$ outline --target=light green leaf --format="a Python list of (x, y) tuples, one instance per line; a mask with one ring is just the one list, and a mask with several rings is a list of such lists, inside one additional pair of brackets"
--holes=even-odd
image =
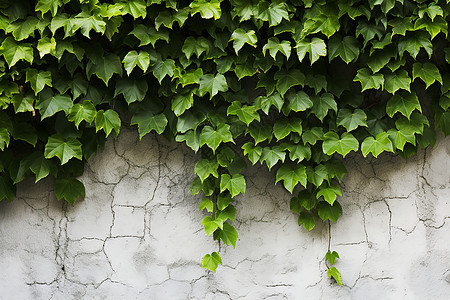
[(246, 106), (248, 105), (241, 106), (241, 103), (238, 101), (233, 101), (231, 105), (227, 108), (227, 115), (236, 115), (239, 119), (240, 121), (244, 122), (247, 126), (247, 128), (251, 122), (252, 124), (252, 121), (256, 120), (260, 123), (260, 117), (255, 106)]
[(91, 124), (94, 120), (97, 112), (95, 107), (92, 103), (92, 102), (88, 100), (84, 100), (82, 104), (78, 103), (72, 106), (69, 113), (68, 118), (69, 121), (74, 122), (78, 130), (79, 123), (80, 124), (84, 119), (87, 123)]
[(327, 52), (326, 44), (325, 43), (322, 39), (315, 37), (313, 37), (310, 41), (306, 38), (298, 42), (296, 46), (295, 46), (300, 63), (301, 62), (302, 62), (307, 52), (308, 54), (309, 52), (309, 59), (311, 63), (311, 65), (316, 61), (318, 60), (320, 56), (326, 56)]
[(399, 89), (403, 89), (407, 91), (410, 91), (410, 86), (411, 80), (406, 70), (402, 70), (398, 72), (385, 75), (385, 90), (393, 94)]
[(392, 96), (389, 100), (386, 105), (386, 112), (391, 119), (395, 113), (399, 112), (405, 116), (409, 119), (413, 111), (416, 109), (421, 112), (422, 112), (421, 106), (417, 96), (415, 93), (403, 93)]
[(63, 95), (59, 94), (53, 96), (51, 92), (49, 93), (44, 93), (44, 92), (40, 94), (41, 98), (36, 106), (39, 111), (41, 115), (41, 120), (42, 120), (53, 115), (59, 111), (63, 111), (68, 114), (73, 104), (71, 97), (67, 95)]
[(360, 126), (367, 127), (366, 120), (367, 120), (367, 116), (364, 111), (360, 109), (356, 109), (352, 112), (348, 109), (340, 109), (336, 120), (338, 126), (342, 126), (346, 128), (347, 132), (349, 132), (355, 129)]
[(290, 134), (291, 132), (295, 132), (301, 135), (302, 131), (302, 120), (297, 118), (284, 118), (275, 122), (274, 126), (273, 127), (273, 133), (277, 140), (278, 141), (284, 138)]
[(233, 200), (231, 196), (228, 192), (226, 193), (222, 193), (217, 196), (217, 209), (221, 211), (225, 210), (234, 200)]
[(384, 85), (384, 78), (383, 74), (372, 74), (372, 73), (369, 69), (365, 68), (361, 69), (359, 69), (353, 81), (359, 81), (361, 84), (362, 88), (362, 92), (368, 89), (382, 89)]
[(38, 19), (30, 16), (27, 19), (18, 21), (12, 23), (6, 28), (6, 32), (11, 32), (14, 37), (16, 41), (20, 41), (29, 37), (34, 37), (34, 31), (36, 30), (36, 26), (38, 22)]
[(62, 5), (62, 4), (61, 0), (39, 0), (36, 5), (35, 10), (37, 11), (41, 11), (42, 17), (46, 12), (50, 11), (53, 17), (55, 16), (58, 10), (58, 7)]
[(286, 4), (283, 2), (275, 2), (269, 3), (265, 1), (260, 1), (257, 7), (258, 15), (257, 13), (257, 18), (269, 22), (269, 27), (274, 26), (280, 24), (283, 19), (289, 20), (288, 12), (286, 8)]
[(325, 260), (329, 262), (332, 266), (334, 264), (336, 259), (339, 258), (339, 254), (335, 251), (331, 252), (330, 250), (326, 253), (325, 258)]
[(138, 52), (133, 50), (127, 53), (122, 62), (124, 65), (125, 70), (127, 71), (127, 74), (128, 76), (137, 65), (143, 72), (146, 72), (150, 64), (150, 60), (149, 55), (147, 52), (143, 51)]
[(210, 255), (211, 254), (207, 254), (203, 257), (202, 262), (202, 267), (210, 270), (214, 272), (220, 263), (222, 266), (222, 262), (221, 258), (217, 252), (214, 252)]
[(202, 199), (199, 205), (199, 209), (202, 210), (206, 208), (208, 212), (213, 212), (214, 206), (213, 201), (212, 203), (211, 199), (205, 197), (205, 198)]
[(324, 138), (323, 145), (322, 143), (323, 151), (326, 155), (331, 155), (336, 152), (340, 154), (344, 157), (351, 151), (358, 151), (359, 147), (359, 143), (357, 139), (349, 132), (343, 133), (340, 139), (337, 133), (330, 131), (324, 134)]
[(325, 93), (320, 96), (316, 96), (312, 97), (314, 104), (310, 112), (317, 116), (318, 119), (322, 122), (324, 118), (328, 113), (328, 110), (333, 109), (336, 113), (337, 111), (337, 104), (332, 94), (328, 93)]
[(340, 286), (342, 286), (342, 280), (340, 272), (334, 267), (327, 269), (327, 276), (329, 277), (333, 277), (339, 285)]
[(403, 131), (392, 129), (391, 128), (388, 132), (389, 136), (393, 143), (396, 148), (397, 149), (401, 149), (399, 150), (403, 151), (404, 147), (407, 142), (415, 146), (416, 144), (416, 140), (415, 133), (411, 131)]
[(205, 144), (215, 152), (217, 148), (221, 143), (230, 142), (234, 142), (230, 130), (230, 126), (227, 124), (220, 124), (215, 130), (210, 126), (205, 126), (202, 130), (200, 134), (200, 147)]
[(69, 179), (61, 178), (57, 178), (54, 184), (54, 192), (58, 200), (64, 199), (66, 201), (70, 204), (73, 205), (77, 199), (85, 197), (85, 188), (82, 182), (74, 178), (67, 178)]
[(248, 155), (249, 160), (252, 162), (252, 166), (253, 165), (260, 159), (262, 152), (262, 148), (259, 146), (255, 146), (252, 142), (248, 142), (242, 146), (242, 148), (244, 151), (244, 155)]
[(13, 104), (14, 108), (16, 114), (20, 112), (25, 112), (29, 111), (33, 112), (34, 110), (34, 103), (36, 99), (31, 93), (30, 93), (25, 95), (25, 96), (21, 94), (15, 95), (14, 96), (11, 100)]
[(0, 149), (2, 152), (5, 148), (5, 146), (8, 147), (10, 142), (10, 136), (9, 131), (5, 128), (0, 128)]
[(41, 91), (43, 90), (46, 85), (50, 87), (52, 87), (52, 83), (51, 72), (49, 71), (39, 71), (35, 69), (28, 69), (26, 73), (26, 81), (24, 82), (30, 82), (30, 84), (36, 95)]
[(223, 225), (223, 229), (220, 230), (219, 236), (222, 241), (227, 245), (231, 245), (234, 247), (235, 247), (237, 239), (238, 239), (238, 233), (234, 227), (227, 222), (226, 221)]
[(268, 96), (261, 96), (256, 98), (254, 102), (254, 106), (259, 108), (260, 109), (267, 115), (269, 115), (269, 110), (272, 105), (276, 107), (279, 112), (282, 108), (284, 103), (284, 101), (281, 95), (280, 94), (276, 92)]
[(132, 15), (134, 19), (136, 19), (140, 17), (142, 17), (142, 19), (145, 19), (147, 14), (146, 10), (147, 6), (145, 1), (143, 0), (128, 0), (120, 3), (123, 5), (122, 12), (125, 13)]
[(154, 130), (159, 134), (163, 133), (167, 125), (168, 121), (166, 117), (163, 113), (158, 114), (154, 114), (154, 113), (150, 111), (146, 111), (142, 110), (135, 113), (132, 118), (130, 124), (133, 125), (138, 125), (139, 137), (140, 139), (147, 134), (153, 130)]
[(184, 43), (182, 47), (182, 51), (185, 55), (188, 61), (194, 52), (199, 59), (200, 55), (204, 52), (208, 53), (209, 51), (209, 44), (207, 39), (203, 37), (200, 37), (196, 39), (194, 37), (190, 36), (184, 41)]
[(306, 145), (299, 144), (295, 144), (293, 145), (289, 145), (287, 148), (289, 152), (289, 157), (291, 161), (296, 161), (297, 159), (299, 163), (300, 162), (305, 159), (308, 160), (311, 158), (311, 150), (310, 146)]
[(98, 111), (95, 118), (95, 124), (96, 130), (97, 132), (102, 129), (106, 132), (106, 138), (111, 132), (114, 129), (117, 137), (119, 133), (121, 125), (121, 121), (119, 117), (118, 113), (111, 109), (108, 109), (106, 112), (102, 110)]
[(276, 72), (274, 78), (277, 82), (276, 87), (279, 93), (283, 96), (291, 87), (299, 85), (304, 86), (305, 78), (305, 76), (300, 70), (296, 69), (292, 69), (290, 70), (281, 70)]
[(203, 159), (198, 161), (195, 165), (194, 172), (194, 174), (198, 175), (202, 183), (205, 179), (211, 175), (217, 178), (218, 178), (218, 171), (217, 173), (218, 164), (217, 160), (216, 160)]
[(73, 18), (70, 18), (71, 29), (72, 33), (79, 29), (85, 37), (90, 38), (89, 34), (92, 29), (98, 33), (104, 34), (106, 27), (106, 23), (99, 17), (86, 12), (81, 12)]
[(281, 43), (278, 38), (274, 37), (270, 37), (272, 38), (269, 38), (268, 42), (263, 48), (263, 54), (264, 56), (267, 50), (269, 50), (270, 55), (275, 59), (276, 59), (276, 55), (279, 51), (280, 52), (284, 55), (285, 55), (286, 59), (289, 59), (291, 52), (291, 46), (289, 41), (283, 40)]
[(306, 168), (306, 172), (308, 181), (315, 185), (317, 187), (318, 187), (322, 184), (324, 180), (328, 178), (328, 172), (325, 166), (321, 164), (319, 164), (314, 169), (311, 165)]
[(426, 85), (427, 90), (429, 88), (428, 87), (436, 81), (440, 82), (442, 86), (443, 83), (441, 75), (436, 65), (429, 63), (422, 64), (420, 63), (414, 63), (412, 73), (412, 78), (413, 82), (416, 78), (420, 78)]
[(32, 65), (33, 59), (33, 49), (30, 44), (25, 43), (21, 44), (17, 43), (12, 37), (7, 37), (3, 42), (0, 48), (0, 53), (5, 59), (10, 68), (16, 64), (19, 60), (23, 60), (27, 61)]
[(338, 201), (335, 201), (331, 206), (328, 202), (324, 201), (320, 201), (317, 205), (318, 214), (319, 216), (323, 221), (330, 220), (336, 223), (337, 220), (342, 213), (342, 208)]
[(161, 28), (157, 30), (157, 29), (152, 27), (148, 27), (142, 24), (138, 24), (140, 25), (135, 26), (133, 30), (128, 34), (132, 35), (131, 34), (135, 36), (136, 38), (140, 40), (140, 45), (138, 46), (143, 46), (147, 45), (151, 43), (153, 47), (155, 47), (155, 43), (159, 40), (165, 40), (168, 44), (170, 40), (169, 33), (166, 28)]
[(60, 159), (62, 165), (68, 162), (72, 158), (76, 158), (82, 161), (82, 150), (81, 148), (82, 144), (75, 138), (69, 138), (65, 139), (61, 135), (54, 134), (48, 138), (45, 148), (45, 158), (49, 159), (56, 156)]
[(167, 60), (159, 61), (153, 66), (152, 71), (154, 75), (158, 80), (161, 85), (162, 80), (167, 76), (172, 77), (174, 74), (175, 67), (175, 63), (176, 62), (171, 59), (165, 59)]
[(246, 188), (246, 184), (244, 176), (240, 174), (236, 174), (231, 176), (227, 174), (222, 174), (220, 180), (220, 191), (222, 192), (226, 190), (230, 191), (231, 197), (234, 197), (241, 193), (242, 193), (243, 196), (245, 193)]
[(406, 50), (415, 60), (421, 48), (423, 48), (428, 54), (430, 58), (433, 52), (433, 46), (431, 42), (427, 33), (420, 30), (415, 32), (412, 34), (402, 38), (398, 42), (398, 52), (401, 58)]
[(313, 103), (308, 95), (303, 91), (300, 91), (296, 93), (288, 93), (286, 97), (288, 101), (287, 108), (288, 111), (292, 111), (291, 110), (296, 112), (303, 111), (312, 107)]
[(223, 220), (221, 219), (212, 219), (211, 217), (207, 216), (202, 219), (202, 224), (205, 228), (205, 231), (208, 237), (209, 236), (215, 231), (219, 228), (222, 229), (223, 227)]
[(89, 61), (86, 67), (86, 72), (88, 79), (94, 74), (99, 78), (103, 80), (106, 85), (108, 85), (108, 83), (111, 78), (115, 73), (122, 77), (122, 64), (119, 57), (116, 54), (110, 53), (103, 56), (96, 62)]
[(329, 51), (328, 50), (329, 62), (333, 59), (338, 56), (340, 56), (342, 60), (348, 64), (349, 63), (357, 59), (360, 51), (360, 47), (359, 43), (355, 37), (351, 36), (347, 36), (343, 38), (338, 35), (333, 35), (328, 43), (328, 47)]
[(315, 222), (314, 218), (311, 214), (311, 213), (305, 211), (301, 211), (298, 218), (298, 225), (301, 226), (302, 224), (307, 231), (311, 231), (315, 226)]
[(435, 20), (433, 19), (437, 16), (439, 16), (444, 17), (442, 8), (438, 5), (435, 3), (433, 2), (426, 6), (419, 8), (418, 13), (419, 18), (423, 18), (424, 14), (427, 14), (431, 20)]
[(283, 184), (286, 189), (292, 194), (294, 187), (299, 183), (306, 188), (307, 183), (306, 166), (300, 166), (293, 169), (287, 165), (282, 165), (277, 171), (275, 184), (282, 180), (283, 180)]
[(196, 132), (196, 130), (190, 130), (183, 134), (179, 134), (176, 136), (176, 140), (177, 142), (181, 142), (185, 141), (187, 146), (191, 148), (196, 153), (199, 149), (200, 148), (199, 141), (199, 133)]
[(181, 115), (188, 109), (192, 107), (194, 100), (192, 91), (191, 93), (185, 94), (179, 94), (175, 95), (172, 99), (172, 104), (171, 106), (172, 110), (177, 117)]
[(56, 45), (57, 45), (54, 37), (50, 38), (46, 37), (43, 37), (38, 41), (37, 48), (40, 54), (40, 56), (41, 58), (45, 56), (47, 54), (53, 55), (53, 57), (56, 53)]
[(394, 152), (393, 151), (393, 146), (388, 134), (386, 132), (382, 132), (378, 134), (377, 134), (376, 138), (370, 137), (365, 138), (361, 145), (361, 150), (364, 157), (366, 157), (370, 152), (375, 157), (376, 157), (384, 151)]
[(270, 171), (273, 166), (279, 161), (280, 161), (284, 162), (286, 154), (281, 148), (280, 146), (274, 146), (272, 147), (267, 147), (263, 148), (260, 160), (262, 164), (262, 162), (266, 162), (266, 164), (269, 170)]
[(312, 128), (303, 132), (302, 136), (302, 140), (305, 145), (308, 143), (312, 145), (315, 145), (318, 140), (323, 140), (324, 133), (323, 132), (323, 128), (319, 127), (312, 127)]
[(216, 20), (220, 18), (222, 12), (220, 6), (220, 0), (212, 0), (208, 1), (204, 0), (193, 0), (189, 6), (191, 9), (190, 14), (191, 12), (191, 16), (195, 15), (196, 13), (200, 13), (201, 17), (205, 19), (209, 19), (213, 18)]
[(332, 185), (325, 188), (320, 188), (317, 194), (316, 195), (316, 199), (318, 199), (322, 196), (325, 200), (327, 202), (331, 205), (333, 205), (337, 197), (338, 196), (342, 196), (342, 192), (340, 187), (338, 186)]
[(219, 73), (218, 72), (215, 76), (212, 74), (206, 74), (201, 77), (200, 81), (199, 90), (200, 96), (204, 96), (207, 93), (211, 94), (210, 95), (210, 100), (214, 96), (220, 91), (225, 93), (228, 89), (228, 85), (225, 76)]
[(246, 31), (240, 28), (236, 28), (238, 29), (234, 30), (231, 36), (230, 41), (233, 41), (233, 47), (237, 55), (239, 51), (245, 44), (248, 44), (254, 47), (256, 47), (257, 37), (254, 30), (252, 30)]

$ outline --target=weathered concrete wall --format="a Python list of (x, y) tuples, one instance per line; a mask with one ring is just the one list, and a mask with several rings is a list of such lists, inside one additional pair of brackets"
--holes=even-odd
[(216, 250), (214, 242), (204, 234), (201, 222), (203, 215), (198, 209), (198, 198), (190, 197), (189, 186), (196, 157), (186, 148), (149, 135), (139, 143), (135, 132), (124, 130), (118, 140), (110, 140), (102, 153), (91, 158), (82, 180), (86, 187), (86, 199), (72, 207), (54, 199), (50, 180), (34, 186), (31, 181), (20, 185), (17, 199), (10, 203), (0, 202), (0, 299), (316, 299), (447, 299), (450, 291), (450, 139), (441, 138), (434, 148), (421, 153), (405, 162), (402, 158), (386, 155), (375, 161), (354, 156), (345, 161), (350, 174), (344, 177), (344, 197), (340, 199), (344, 212), (338, 223), (331, 226), (331, 248), (339, 252), (341, 258), (336, 265), (343, 275), (344, 286), (340, 287), (328, 279), (323, 259), (329, 243), (328, 224), (320, 224), (310, 233), (298, 227), (296, 217), (289, 210), (289, 196), (280, 185), (274, 187), (274, 174), (264, 175), (267, 169), (253, 168), (247, 172), (247, 193), (237, 203), (238, 212), (235, 224), (240, 236), (236, 248), (228, 247), (222, 250), (224, 266), (220, 266), (215, 274), (201, 268), (201, 256)]

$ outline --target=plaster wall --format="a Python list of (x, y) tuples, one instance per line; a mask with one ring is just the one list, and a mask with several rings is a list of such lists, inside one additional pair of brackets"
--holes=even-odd
[[(80, 180), (86, 185), (86, 198), (72, 207), (55, 199), (50, 179), (36, 185), (30, 180), (18, 186), (17, 198), (12, 202), (0, 201), (0, 299), (394, 299), (448, 299), (450, 292), (450, 138), (440, 138), (434, 148), (422, 151), (407, 161), (387, 154), (376, 160), (353, 155), (344, 161), (350, 173), (344, 177), (343, 196), (339, 200), (344, 212), (336, 224), (319, 223), (311, 233), (298, 226), (296, 216), (289, 211), (289, 195), (280, 184), (274, 185), (275, 173), (268, 173), (265, 167), (252, 167), (246, 172), (247, 192), (237, 200), (237, 220), (233, 223), (240, 234), (236, 248), (223, 247), (221, 254), (224, 264), (214, 273), (201, 268), (202, 255), (216, 251), (216, 244), (204, 233), (201, 221), (204, 215), (198, 208), (200, 197), (190, 197), (189, 189), (196, 157), (189, 149), (149, 134), (140, 143), (135, 132), (124, 128), (118, 140), (109, 139), (104, 150), (91, 158)], [(340, 287), (327, 277), (323, 258), (329, 243), (341, 256), (336, 265), (342, 274), (344, 286)]]

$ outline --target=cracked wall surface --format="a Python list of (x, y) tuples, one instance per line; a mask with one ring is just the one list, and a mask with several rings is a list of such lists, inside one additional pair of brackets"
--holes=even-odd
[(311, 233), (298, 226), (296, 216), (289, 211), (289, 195), (280, 184), (274, 185), (275, 174), (262, 167), (252, 167), (246, 171), (247, 189), (245, 196), (238, 197), (236, 227), (240, 235), (236, 247), (223, 247), (221, 254), (224, 264), (214, 273), (201, 268), (202, 255), (216, 250), (217, 246), (205, 235), (201, 222), (204, 214), (198, 210), (199, 197), (191, 197), (189, 189), (196, 157), (188, 148), (149, 134), (139, 142), (136, 132), (124, 128), (118, 139), (109, 139), (104, 150), (90, 159), (80, 180), (86, 185), (86, 198), (72, 206), (56, 200), (52, 190), (52, 181), (48, 179), (36, 185), (31, 180), (21, 184), (14, 202), (0, 201), (0, 299), (447, 299), (450, 292), (450, 138), (440, 138), (434, 148), (423, 151), (406, 161), (399, 157), (385, 155), (375, 160), (354, 155), (344, 161), (350, 173), (343, 178), (343, 196), (339, 199), (344, 211), (337, 223), (331, 226), (331, 249), (337, 251), (341, 258), (336, 264), (343, 276), (343, 288), (327, 278), (323, 257), (328, 248), (329, 226), (320, 222)]

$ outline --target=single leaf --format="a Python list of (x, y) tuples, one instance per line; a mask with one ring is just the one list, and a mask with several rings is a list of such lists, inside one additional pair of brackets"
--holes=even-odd
[(360, 126), (367, 127), (367, 122), (366, 124), (367, 116), (364, 111), (360, 109), (355, 109), (352, 113), (350, 110), (346, 109), (340, 109), (336, 120), (337, 125), (345, 127), (347, 131), (348, 132), (352, 131)]
[(317, 205), (318, 214), (319, 216), (323, 221), (330, 220), (336, 223), (337, 220), (342, 213), (342, 208), (338, 201), (335, 201), (331, 206), (328, 202), (324, 201), (320, 201)]
[(287, 148), (289, 152), (289, 156), (290, 160), (295, 162), (297, 159), (299, 163), (300, 162), (305, 159), (308, 160), (311, 158), (311, 150), (310, 146), (306, 145), (299, 144), (295, 144), (293, 145), (289, 145)]
[(260, 117), (258, 113), (257, 112), (257, 107), (253, 106), (246, 106), (248, 105), (241, 106), (241, 103), (238, 101), (233, 101), (231, 105), (227, 108), (227, 115), (236, 115), (239, 119), (240, 121), (244, 122), (247, 126), (255, 120), (256, 120), (260, 123)]
[(2, 174), (4, 175), (0, 175), (0, 202), (4, 199), (6, 198), (10, 201), (14, 200), (14, 199), (16, 195), (16, 186), (11, 179), (7, 174)]
[(296, 93), (288, 93), (286, 97), (288, 101), (287, 108), (290, 112), (291, 110), (296, 112), (303, 111), (312, 107), (313, 103), (308, 95), (303, 91), (300, 91)]
[(10, 68), (16, 64), (19, 60), (23, 60), (28, 61), (31, 65), (33, 62), (33, 49), (30, 44), (26, 43), (21, 44), (17, 43), (12, 37), (7, 37), (3, 42), (0, 48), (0, 55), (2, 55)]
[(396, 73), (392, 73), (385, 75), (385, 90), (392, 94), (393, 94), (400, 89), (403, 89), (407, 91), (410, 91), (410, 87), (411, 79), (408, 75), (407, 71), (406, 70), (402, 70)]
[(236, 28), (233, 32), (231, 36), (230, 41), (233, 41), (233, 47), (237, 55), (239, 51), (245, 44), (248, 44), (254, 47), (256, 47), (257, 37), (255, 31), (253, 30), (246, 31), (240, 28)]
[(202, 130), (200, 134), (200, 146), (203, 146), (205, 144), (215, 152), (217, 148), (221, 143), (232, 142), (234, 143), (230, 130), (230, 126), (227, 124), (220, 124), (215, 130), (210, 126), (205, 126)]
[(415, 146), (416, 144), (416, 140), (415, 133), (411, 131), (403, 131), (392, 129), (391, 128), (388, 132), (389, 136), (393, 143), (396, 149), (401, 149), (399, 150), (403, 151), (404, 147), (407, 142)]
[(68, 138), (66, 139), (58, 134), (54, 134), (48, 138), (48, 140), (45, 146), (45, 158), (49, 159), (56, 156), (60, 159), (62, 165), (68, 162), (72, 158), (76, 158), (82, 161), (82, 150), (81, 148), (82, 144), (75, 138)]
[(281, 111), (282, 107), (283, 107), (284, 101), (282, 97), (279, 93), (274, 93), (268, 96), (261, 96), (255, 99), (254, 104), (254, 106), (259, 108), (260, 109), (267, 115), (269, 115), (269, 111), (272, 105), (276, 107), (278, 111)]
[(342, 192), (340, 187), (338, 186), (332, 185), (325, 188), (320, 188), (316, 195), (317, 200), (318, 199), (321, 197), (323, 197), (325, 201), (329, 203), (331, 206), (334, 203), (337, 197), (338, 196), (342, 196)]
[(311, 231), (315, 226), (315, 222), (314, 218), (311, 214), (311, 213), (305, 211), (301, 211), (298, 218), (298, 225), (301, 226), (302, 224), (307, 231)]
[(329, 277), (333, 277), (339, 285), (340, 286), (342, 286), (342, 280), (340, 272), (334, 267), (327, 269), (327, 276)]
[(176, 140), (177, 142), (181, 142), (185, 141), (187, 146), (191, 148), (196, 153), (199, 149), (200, 148), (199, 141), (199, 133), (196, 132), (196, 130), (190, 130), (183, 134), (179, 134), (176, 136)]
[(83, 120), (90, 124), (94, 121), (97, 112), (94, 105), (93, 105), (91, 101), (87, 100), (84, 100), (83, 103), (78, 103), (72, 106), (69, 113), (68, 118), (69, 121), (74, 122), (77, 128), (77, 130), (79, 125)]
[(209, 44), (207, 39), (203, 37), (200, 37), (196, 39), (194, 37), (190, 36), (184, 41), (184, 43), (182, 47), (182, 51), (185, 55), (188, 60), (191, 58), (192, 54), (196, 54), (197, 58), (200, 58), (200, 55), (204, 52), (208, 53), (209, 51)]
[(94, 74), (100, 79), (102, 79), (107, 86), (113, 74), (117, 74), (121, 77), (123, 71), (122, 64), (120, 59), (117, 55), (112, 53), (108, 53), (100, 58), (99, 60), (94, 63), (93, 61), (89, 61), (86, 67), (86, 72), (88, 79)]
[(427, 90), (430, 85), (431, 85), (436, 81), (438, 81), (442, 85), (443, 83), (441, 75), (436, 65), (429, 63), (422, 64), (420, 63), (414, 63), (412, 71), (412, 78), (413, 82), (416, 78), (420, 78), (426, 85)]
[(289, 70), (281, 70), (276, 72), (274, 78), (277, 82), (276, 87), (278, 92), (283, 96), (291, 87), (299, 85), (304, 86), (305, 76), (300, 70), (296, 69), (293, 69)]
[(227, 245), (232, 245), (235, 249), (236, 242), (238, 238), (238, 233), (236, 229), (230, 224), (227, 222), (226, 221), (223, 225), (223, 229), (221, 229), (219, 235), (221, 240)]
[(111, 132), (114, 129), (117, 137), (119, 133), (121, 125), (121, 121), (119, 116), (118, 113), (111, 109), (109, 109), (106, 111), (101, 110), (97, 112), (95, 119), (95, 124), (96, 130), (97, 132), (102, 129), (106, 132), (106, 138)]
[(219, 219), (212, 219), (211, 217), (207, 216), (202, 219), (202, 225), (204, 226), (207, 236), (211, 236), (210, 235), (219, 228), (222, 229), (223, 227), (223, 220)]
[(62, 95), (60, 94), (56, 95), (52, 95), (52, 93), (41, 93), (42, 97), (39, 101), (36, 107), (39, 111), (41, 115), (41, 120), (54, 115), (57, 111), (63, 111), (68, 114), (73, 104), (71, 97), (67, 95)]
[(58, 200), (64, 199), (66, 201), (73, 206), (77, 199), (85, 197), (85, 188), (82, 182), (74, 178), (69, 178), (67, 179), (63, 178), (59, 178), (55, 180), (54, 187), (54, 192)]
[(199, 90), (200, 96), (204, 96), (207, 93), (211, 94), (210, 95), (210, 100), (214, 96), (220, 91), (225, 93), (228, 89), (228, 85), (225, 76), (219, 73), (218, 72), (215, 76), (212, 74), (206, 74), (201, 77), (200, 81)]
[(121, 94), (123, 95), (127, 103), (130, 104), (136, 101), (142, 101), (146, 95), (148, 90), (148, 86), (146, 80), (142, 78), (136, 80), (129, 78), (123, 78), (116, 81), (115, 91), (114, 98)]
[(243, 196), (245, 193), (246, 188), (246, 184), (244, 176), (240, 174), (236, 174), (231, 177), (230, 175), (226, 174), (222, 174), (220, 180), (220, 191), (222, 192), (226, 190), (230, 191), (231, 197), (234, 197), (241, 193), (242, 193)]
[(306, 38), (298, 42), (296, 46), (295, 46), (298, 58), (301, 63), (308, 52), (309, 58), (311, 65), (318, 60), (320, 56), (326, 56), (327, 52), (327, 48), (325, 43), (322, 39), (315, 37), (314, 36), (311, 40), (307, 39)]
[(49, 71), (39, 71), (35, 69), (28, 69), (26, 73), (26, 81), (24, 82), (30, 82), (30, 84), (36, 95), (41, 91), (43, 90), (46, 85), (50, 87), (52, 87), (52, 83), (51, 72)]
[(278, 141), (284, 138), (290, 134), (291, 132), (295, 132), (301, 135), (302, 131), (302, 120), (297, 118), (282, 118), (284, 119), (277, 120), (274, 125), (273, 128), (273, 133), (277, 140)]
[(124, 2), (121, 2), (122, 6), (123, 13), (126, 13), (132, 15), (134, 19), (141, 17), (145, 19), (147, 14), (146, 9), (147, 8), (146, 1), (142, 0), (128, 0)]
[(323, 132), (323, 128), (319, 127), (312, 127), (312, 128), (303, 132), (302, 136), (302, 140), (305, 145), (308, 143), (312, 145), (315, 145), (318, 140), (323, 140), (324, 133)]
[(359, 43), (355, 37), (351, 36), (346, 36), (343, 38), (338, 35), (333, 35), (328, 43), (328, 50), (329, 62), (333, 59), (338, 56), (340, 56), (342, 60), (348, 64), (349, 63), (357, 59), (360, 51), (360, 47)]
[(223, 265), (222, 264), (222, 262), (221, 258), (217, 252), (213, 252), (210, 256), (210, 254), (207, 254), (203, 257), (202, 262), (202, 267), (210, 270), (214, 272), (215, 272), (219, 264)]
[(153, 114), (153, 112), (149, 111), (142, 110), (135, 113), (132, 118), (130, 124), (133, 125), (138, 125), (139, 137), (140, 139), (147, 134), (153, 130), (155, 130), (159, 134), (163, 133), (168, 123), (167, 117), (163, 113), (157, 114)]
[(266, 162), (266, 164), (269, 170), (270, 171), (273, 166), (279, 161), (280, 161), (284, 162), (286, 154), (281, 148), (280, 146), (274, 146), (272, 147), (265, 147), (263, 148), (260, 160), (262, 164), (262, 162)]
[(218, 171), (217, 173), (218, 164), (217, 160), (216, 160), (203, 159), (198, 161), (195, 165), (194, 172), (194, 174), (198, 175), (202, 183), (205, 179), (211, 175), (217, 178), (218, 178)]
[(324, 140), (322, 145), (323, 149), (323, 152), (327, 154), (327, 155), (331, 155), (336, 152), (340, 154), (344, 157), (351, 151), (358, 151), (359, 147), (359, 142), (352, 134), (347, 132), (342, 134), (341, 139), (334, 131), (330, 131), (324, 134)]
[(269, 3), (265, 1), (261, 1), (258, 5), (257, 10), (258, 11), (257, 18), (269, 22), (269, 27), (274, 26), (280, 24), (283, 19), (289, 20), (288, 12), (286, 8), (286, 4), (283, 2), (277, 2)]
[(377, 134), (376, 138), (370, 137), (365, 138), (361, 145), (361, 150), (364, 157), (365, 157), (369, 154), (367, 153), (372, 153), (373, 156), (376, 157), (384, 151), (394, 152), (393, 151), (393, 146), (388, 134), (386, 132), (382, 132), (378, 134)]
[(248, 158), (252, 163), (253, 166), (260, 158), (262, 153), (262, 148), (259, 146), (255, 146), (253, 143), (249, 142), (242, 146), (243, 151), (244, 150), (243, 154), (248, 156)]
[(322, 184), (324, 180), (328, 178), (328, 171), (324, 165), (320, 164), (314, 168), (311, 166), (307, 166), (306, 171), (308, 181), (315, 185), (317, 187), (318, 187)]
[(418, 98), (415, 93), (403, 93), (392, 96), (389, 100), (386, 105), (386, 112), (391, 119), (395, 113), (399, 112), (405, 116), (409, 119), (413, 111), (416, 109), (421, 112), (422, 112), (421, 106)]
[(403, 37), (398, 41), (398, 52), (401, 58), (406, 50), (411, 55), (415, 60), (421, 48), (423, 48), (428, 54), (430, 58), (433, 52), (433, 46), (429, 38), (429, 34), (421, 30), (420, 31), (414, 32), (414, 34)]
[(127, 53), (122, 62), (124, 65), (125, 70), (127, 71), (127, 75), (131, 75), (130, 74), (137, 65), (143, 72), (146, 72), (150, 64), (150, 60), (149, 55), (147, 52), (143, 51), (138, 52), (133, 50)]
[(213, 18), (216, 20), (220, 18), (222, 12), (220, 6), (221, 1), (219, 0), (212, 0), (208, 1), (204, 0), (193, 0), (189, 6), (191, 9), (190, 14), (191, 12), (191, 16), (195, 15), (196, 13), (200, 13), (201, 17), (205, 19), (209, 19)]
[(154, 75), (158, 80), (161, 85), (162, 80), (167, 76), (171, 77), (174, 75), (175, 65), (175, 61), (171, 59), (165, 59), (167, 60), (159, 61), (152, 67), (152, 71)]
[(359, 81), (361, 84), (362, 88), (362, 92), (368, 89), (375, 89), (377, 90), (381, 88), (382, 89), (384, 85), (384, 78), (383, 74), (372, 74), (372, 73), (369, 69), (365, 68), (361, 69), (359, 69), (353, 81)]
[(175, 95), (172, 99), (172, 104), (171, 106), (172, 110), (177, 117), (184, 113), (185, 111), (191, 107), (192, 107), (194, 101), (193, 94), (194, 93), (189, 93), (187, 94), (179, 94)]
[(317, 96), (313, 97), (313, 100), (314, 104), (311, 110), (311, 113), (315, 114), (320, 121), (322, 122), (324, 118), (328, 113), (328, 110), (333, 109), (336, 113), (337, 111), (337, 104), (332, 94), (328, 93), (325, 93), (320, 96)]
[(46, 37), (43, 37), (38, 41), (37, 48), (39, 52), (41, 58), (45, 56), (47, 54), (53, 55), (53, 57), (56, 53), (56, 41), (54, 37), (50, 38)]
[(307, 181), (306, 168), (305, 166), (301, 166), (293, 169), (289, 166), (287, 165), (282, 165), (277, 171), (275, 184), (282, 180), (283, 182), (284, 187), (292, 194), (293, 190), (298, 183), (302, 184), (306, 189)]
[(280, 52), (285, 56), (287, 60), (289, 59), (291, 52), (291, 46), (289, 41), (283, 40), (281, 43), (278, 38), (274, 37), (270, 37), (266, 45), (264, 45), (263, 50), (263, 54), (264, 56), (267, 50), (268, 50), (273, 59), (276, 59), (276, 55), (279, 51)]
[(2, 152), (5, 148), (5, 146), (8, 147), (10, 142), (10, 135), (8, 129), (4, 128), (0, 128), (0, 149)]

